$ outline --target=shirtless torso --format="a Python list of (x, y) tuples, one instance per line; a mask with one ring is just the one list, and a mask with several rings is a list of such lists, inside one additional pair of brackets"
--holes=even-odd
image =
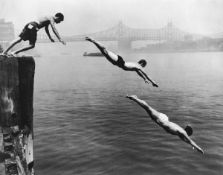
[[(153, 120), (166, 131), (171, 134), (179, 136), (180, 140), (181, 139), (192, 146), (194, 150), (194, 148), (201, 153), (204, 154), (204, 151), (188, 136), (192, 135), (192, 129), (190, 126), (185, 127), (187, 128), (186, 130), (177, 124), (170, 121), (169, 122), (169, 118), (164, 114), (157, 111), (146, 103), (145, 101), (138, 98), (137, 96), (133, 95), (129, 96), (127, 95), (126, 97), (134, 101), (142, 107), (144, 108), (151, 118)], [(187, 131), (187, 129), (191, 131)]]
[(102, 44), (91, 38), (87, 37), (85, 39), (95, 44), (96, 46), (107, 59), (110, 62), (114, 65), (115, 65), (126, 71), (135, 71), (140, 77), (144, 79), (145, 83), (147, 83), (151, 82), (154, 87), (158, 87), (158, 85), (144, 72), (143, 67), (147, 66), (146, 65), (146, 61), (144, 60), (140, 60), (140, 61), (136, 63), (137, 62), (125, 62), (123, 58), (119, 55), (117, 55), (110, 51), (105, 48)]

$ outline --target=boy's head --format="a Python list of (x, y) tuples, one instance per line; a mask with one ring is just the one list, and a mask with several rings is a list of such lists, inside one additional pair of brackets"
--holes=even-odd
[(193, 134), (193, 130), (191, 126), (189, 125), (188, 124), (185, 128), (185, 130), (189, 137), (190, 136)]
[(64, 15), (61, 13), (56, 13), (55, 16), (55, 22), (58, 23), (59, 23), (64, 20)]
[(145, 67), (147, 63), (146, 60), (142, 59), (138, 61), (138, 65), (139, 64), (143, 67)]

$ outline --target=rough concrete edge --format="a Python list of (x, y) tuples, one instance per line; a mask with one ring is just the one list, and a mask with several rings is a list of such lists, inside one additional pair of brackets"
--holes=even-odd
[[(2, 129), (0, 126), (0, 152), (3, 152), (3, 136)], [(0, 173), (1, 175), (5, 175), (5, 166), (4, 162), (0, 162)]]

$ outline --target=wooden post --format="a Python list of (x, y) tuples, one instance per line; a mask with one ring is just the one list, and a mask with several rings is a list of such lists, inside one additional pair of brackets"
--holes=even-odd
[(0, 142), (0, 173), (1, 171), (1, 167), (5, 167), (5, 174), (8, 175), (14, 174), (23, 175), (29, 175), (34, 174), (33, 165), (34, 165), (33, 158), (33, 89), (34, 79), (35, 63), (33, 57), (8, 57), (0, 56), (0, 127), (1, 131)]

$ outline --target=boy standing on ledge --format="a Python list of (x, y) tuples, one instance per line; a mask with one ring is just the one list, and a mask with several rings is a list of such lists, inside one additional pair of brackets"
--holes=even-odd
[(37, 37), (37, 33), (41, 28), (45, 27), (45, 29), (46, 33), (51, 41), (51, 42), (55, 42), (52, 38), (49, 32), (49, 25), (50, 25), (54, 33), (60, 42), (65, 45), (66, 44), (61, 38), (56, 28), (55, 29), (55, 24), (59, 23), (64, 20), (64, 16), (62, 13), (58, 13), (54, 16), (44, 17), (36, 21), (26, 24), (23, 30), (20, 34), (18, 38), (14, 40), (6, 50), (1, 54), (6, 55), (7, 55), (8, 51), (17, 44), (24, 40), (24, 41), (29, 40), (29, 46), (27, 46), (17, 50), (16, 51), (11, 53), (14, 56), (19, 53), (28, 50), (33, 49), (35, 46), (36, 41)]

